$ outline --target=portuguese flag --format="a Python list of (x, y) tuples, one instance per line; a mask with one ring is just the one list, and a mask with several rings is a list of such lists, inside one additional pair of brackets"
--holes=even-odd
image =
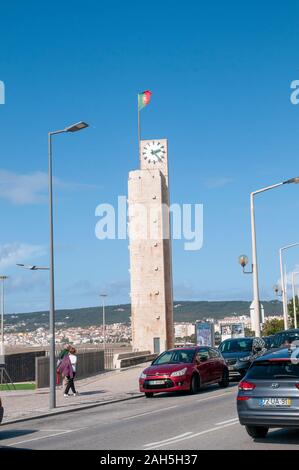
[(138, 110), (140, 110), (142, 109), (149, 104), (151, 98), (152, 92), (148, 90), (147, 90), (140, 93), (138, 95)]

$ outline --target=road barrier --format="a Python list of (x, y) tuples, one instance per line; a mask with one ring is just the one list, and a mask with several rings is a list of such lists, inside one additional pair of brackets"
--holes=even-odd
[(137, 352), (133, 352), (114, 354), (114, 359), (113, 361), (114, 369), (119, 369), (147, 362), (153, 361), (157, 356), (157, 354), (153, 354), (149, 351), (139, 351)]
[[(81, 379), (94, 375), (100, 372), (104, 371), (104, 350), (98, 350), (96, 351), (92, 351), (78, 352), (77, 357), (77, 367), (76, 378)], [(36, 357), (36, 388), (42, 388), (49, 387), (49, 357)]]

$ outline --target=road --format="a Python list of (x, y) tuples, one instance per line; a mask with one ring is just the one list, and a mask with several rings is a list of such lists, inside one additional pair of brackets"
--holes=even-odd
[(139, 398), (86, 410), (4, 426), (0, 428), (0, 445), (3, 447), (31, 449), (59, 449), (146, 450), (174, 450), (231, 449), (297, 449), (299, 442), (299, 430), (270, 430), (268, 438), (254, 442), (239, 423), (237, 417), (235, 400), (236, 394), (236, 384), (232, 383), (228, 389), (219, 389), (217, 385), (207, 388), (195, 395), (183, 394), (160, 394), (151, 399)]

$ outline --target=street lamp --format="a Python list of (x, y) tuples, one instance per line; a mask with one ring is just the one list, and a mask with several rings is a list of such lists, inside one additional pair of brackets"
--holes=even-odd
[(49, 318), (50, 354), (50, 401), (49, 405), (51, 410), (56, 407), (56, 386), (55, 347), (55, 308), (54, 285), (54, 248), (53, 225), (53, 198), (52, 165), (52, 136), (58, 134), (70, 132), (76, 132), (88, 127), (87, 123), (82, 121), (67, 127), (65, 129), (51, 132), (48, 133), (48, 156), (49, 190), (49, 233), (50, 261), (50, 299)]
[(299, 271), (295, 271), (297, 272), (292, 272), (292, 285), (293, 303), (294, 321), (294, 328), (297, 328), (297, 317), (296, 304), (295, 287), (295, 276), (299, 274)]
[(49, 270), (49, 267), (44, 267), (33, 265), (26, 265), (17, 263), (16, 265), (19, 267), (21, 267), (25, 269), (37, 271), (35, 270)]
[(286, 281), (284, 272), (283, 267), (283, 251), (287, 250), (288, 249), (299, 245), (299, 242), (295, 242), (297, 243), (290, 244), (280, 248), (279, 250), (280, 266), (280, 271), (281, 285), (283, 304), (284, 325), (284, 329), (288, 329), (288, 319), (287, 298), (287, 292)]
[(5, 307), (4, 298), (4, 284), (6, 279), (7, 281), (8, 277), (3, 275), (1, 277), (0, 275), (1, 287), (1, 336), (0, 355), (0, 363), (5, 363), (4, 340), (4, 305)]
[[(252, 250), (252, 263), (253, 285), (253, 299), (254, 321), (253, 329), (257, 337), (261, 337), (261, 332), (260, 325), (261, 321), (260, 306), (259, 294), (258, 273), (257, 257), (256, 238), (255, 219), (254, 196), (256, 195), (286, 184), (299, 183), (299, 177), (296, 177), (255, 191), (253, 191), (250, 195), (251, 228)], [(244, 265), (243, 270), (244, 272)]]
[(273, 288), (274, 291), (277, 296), (281, 296), (282, 295), (282, 291), (280, 290), (278, 285), (274, 285)]
[(107, 296), (107, 294), (103, 293), (99, 296), (102, 297), (102, 305), (103, 311), (102, 309), (103, 315), (102, 313), (103, 323), (103, 345), (104, 353), (105, 355), (106, 343), (106, 332), (105, 315), (105, 299)]

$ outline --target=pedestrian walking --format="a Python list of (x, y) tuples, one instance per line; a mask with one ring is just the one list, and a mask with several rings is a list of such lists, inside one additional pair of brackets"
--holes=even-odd
[(60, 371), (59, 370), (59, 366), (61, 363), (63, 359), (69, 352), (71, 346), (69, 345), (65, 345), (64, 349), (60, 352), (57, 362), (56, 384), (56, 385), (60, 385), (63, 387), (65, 381), (65, 387), (66, 385), (66, 377), (62, 375)]
[(77, 394), (74, 383), (75, 375), (76, 377), (77, 365), (77, 359), (76, 350), (74, 347), (70, 347), (69, 353), (68, 356), (71, 368), (70, 372), (71, 372), (68, 376), (67, 374), (68, 381), (64, 394), (65, 397), (68, 397), (69, 390), (71, 389), (73, 393), (73, 396), (76, 396)]

